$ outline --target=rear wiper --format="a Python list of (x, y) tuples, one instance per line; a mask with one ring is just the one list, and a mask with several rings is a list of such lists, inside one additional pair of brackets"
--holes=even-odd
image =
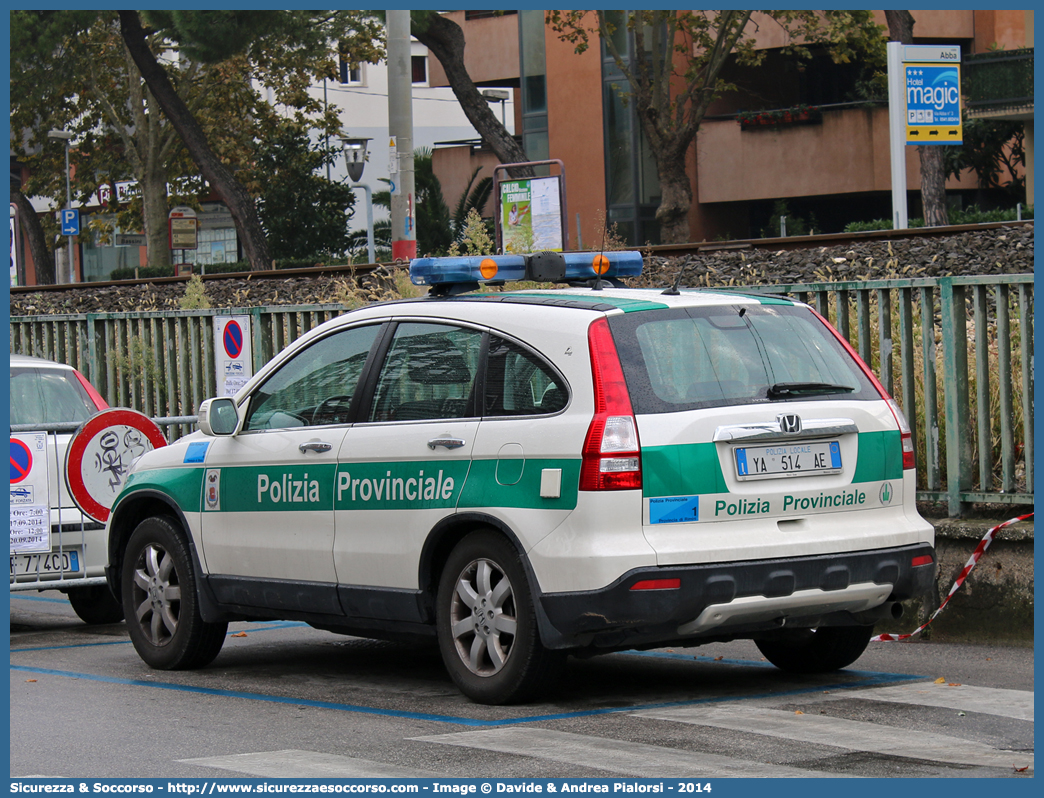
[(847, 392), (851, 392), (856, 389), (850, 386), (815, 382), (794, 382), (790, 383), (775, 383), (768, 389), (767, 396), (771, 399), (805, 395), (829, 394)]

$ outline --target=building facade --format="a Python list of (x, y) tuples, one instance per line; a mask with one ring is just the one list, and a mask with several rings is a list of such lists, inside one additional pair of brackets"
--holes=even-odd
[[(859, 64), (835, 65), (823, 51), (804, 64), (783, 52), (784, 38), (779, 26), (758, 15), (750, 22), (765, 61), (756, 69), (727, 65), (722, 77), (739, 87), (712, 104), (689, 153), (687, 169), (694, 194), (689, 219), (692, 241), (764, 236), (781, 207), (808, 232), (837, 232), (849, 222), (891, 217), (891, 185), (887, 102), (868, 85), (869, 73)], [(581, 55), (544, 22), (544, 11), (537, 10), (471, 20), (461, 11), (447, 13), (465, 29), (467, 63), (477, 82), (499, 79), (519, 91), (519, 129), (530, 160), (561, 159), (565, 165), (571, 246), (596, 247), (601, 217), (616, 225), (618, 234), (631, 244), (659, 243), (655, 212), (661, 200), (655, 164), (633, 109), (623, 96), (624, 80), (604, 44), (596, 39)], [(1032, 47), (1033, 12), (1021, 10), (913, 11), (915, 43), (959, 45), (964, 58), (998, 49), (1017, 50)], [(780, 111), (808, 106), (814, 111), (809, 118), (760, 127), (741, 123), (743, 111)], [(974, 174), (967, 172), (947, 182), (948, 201), (956, 207), (982, 197)], [(905, 148), (910, 217), (920, 215), (920, 173), (916, 147)], [(1032, 100), (1022, 109), (1028, 158), (1032, 158)], [(616, 46), (634, 60), (633, 39), (619, 31)], [(462, 153), (444, 152), (440, 163), (458, 169)], [(514, 33), (518, 38), (517, 50), (500, 45)], [(885, 26), (884, 11), (875, 11), (874, 20)]]

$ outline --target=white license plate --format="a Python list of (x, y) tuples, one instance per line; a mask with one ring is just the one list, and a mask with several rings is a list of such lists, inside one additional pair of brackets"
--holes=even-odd
[(63, 549), (62, 551), (28, 554), (16, 554), (10, 555), (10, 576), (15, 577), (26, 575), (36, 575), (43, 577), (52, 575), (56, 577), (65, 574), (76, 574), (81, 572), (80, 561), (80, 551), (76, 549)]
[(734, 450), (737, 478), (741, 480), (765, 479), (841, 473), (843, 469), (839, 441), (834, 441), (782, 443), (767, 446), (738, 448)]

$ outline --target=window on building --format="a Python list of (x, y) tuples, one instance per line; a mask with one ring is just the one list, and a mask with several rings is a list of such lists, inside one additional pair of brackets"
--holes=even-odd
[(339, 61), (339, 79), (340, 83), (348, 85), (360, 85), (363, 83), (362, 70), (362, 64), (352, 67), (346, 57), (342, 54)]
[(427, 64), (427, 56), (423, 55), (413, 55), (411, 58), (412, 72), (412, 84), (422, 84), (427, 85), (428, 81)]

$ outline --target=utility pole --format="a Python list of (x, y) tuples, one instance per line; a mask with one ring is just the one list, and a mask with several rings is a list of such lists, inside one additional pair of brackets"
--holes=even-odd
[(391, 202), (392, 258), (409, 260), (417, 256), (416, 230), (414, 218), (414, 199), (415, 185), (413, 151), (412, 78), (410, 36), (410, 12), (406, 10), (388, 10), (386, 14), (388, 82), (389, 130), (393, 159), (389, 166), (392, 184)]

